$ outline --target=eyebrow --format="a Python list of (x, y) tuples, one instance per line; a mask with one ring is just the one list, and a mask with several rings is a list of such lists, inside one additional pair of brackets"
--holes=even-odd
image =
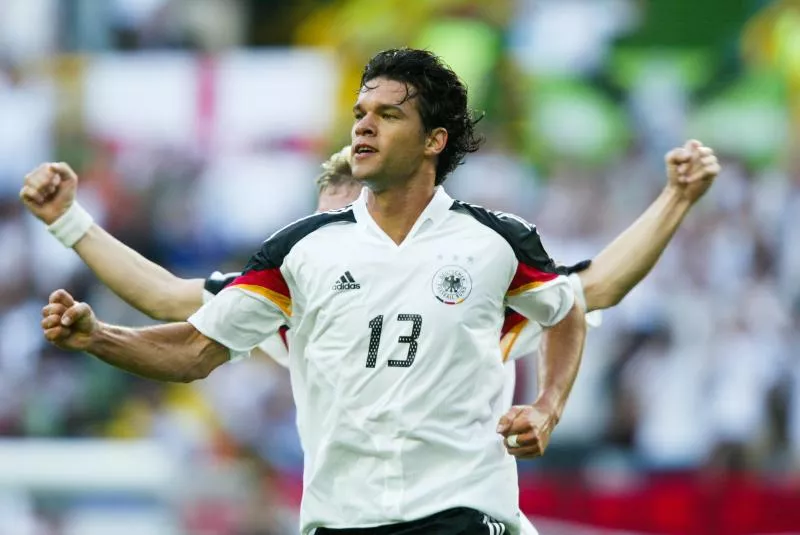
[[(390, 111), (394, 111), (399, 113), (405, 115), (405, 113), (400, 105), (390, 104), (382, 104), (378, 105), (376, 110), (377, 112)], [(353, 108), (353, 113), (358, 112), (364, 110), (360, 104), (356, 104)]]

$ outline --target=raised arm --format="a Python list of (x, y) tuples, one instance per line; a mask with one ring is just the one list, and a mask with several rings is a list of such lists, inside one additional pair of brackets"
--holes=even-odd
[(587, 311), (612, 307), (619, 303), (650, 271), (663, 253), (683, 219), (697, 200), (706, 192), (720, 171), (720, 166), (712, 150), (693, 140), (688, 142), (684, 147), (671, 151), (666, 157), (667, 185), (659, 196), (633, 224), (624, 231), (594, 258), (590, 266), (579, 274), (584, 289)]
[(48, 226), (49, 230), (66, 246), (73, 248), (86, 264), (108, 288), (129, 304), (152, 318), (167, 321), (184, 321), (202, 305), (203, 279), (182, 279), (146, 258), (118, 240), (92, 221), (91, 217), (78, 204), (75, 199), (78, 182), (77, 174), (65, 163), (48, 163), (40, 166), (25, 177), (25, 182), (20, 192), (20, 198), (29, 211)]

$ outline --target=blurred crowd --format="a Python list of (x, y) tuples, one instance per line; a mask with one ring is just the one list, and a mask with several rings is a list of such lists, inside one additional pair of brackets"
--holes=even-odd
[[(283, 520), (263, 519), (270, 481), (299, 476), (302, 464), (287, 373), (271, 362), (257, 359), (224, 367), (197, 385), (162, 385), (127, 376), (86, 356), (61, 352), (45, 342), (39, 330), (39, 312), (51, 291), (62, 286), (93, 305), (102, 320), (131, 326), (151, 323), (106, 290), (71, 251), (63, 249), (24, 209), (16, 197), (24, 174), (42, 161), (66, 160), (81, 174), (79, 199), (108, 231), (152, 260), (185, 277), (204, 277), (214, 270), (238, 270), (260, 241), (285, 223), (311, 212), (315, 205), (313, 181), (321, 161), (347, 141), (349, 102), (356, 91), (358, 68), (373, 51), (400, 44), (428, 46), (441, 53), (470, 84), (474, 106), (487, 112), (481, 126), (488, 143), (445, 183), (452, 196), (525, 217), (536, 224), (552, 257), (569, 264), (596, 254), (643, 211), (664, 186), (663, 153), (689, 136), (706, 87), (746, 78), (748, 65), (727, 66), (733, 43), (747, 36), (742, 22), (734, 34), (720, 30), (719, 43), (691, 43), (722, 49), (720, 79), (699, 83), (691, 73), (667, 68), (636, 82), (613, 82), (609, 70), (615, 47), (639, 39), (658, 8), (629, 0), (367, 2), (363, 0), (249, 1), (182, 0), (3, 0), (0, 8), (0, 274), (0, 437), (153, 437), (181, 457), (199, 465), (238, 459), (258, 465), (257, 501), (237, 535), (280, 533)], [(633, 470), (758, 471), (800, 479), (800, 232), (800, 162), (791, 158), (791, 120), (782, 145), (766, 156), (737, 151), (735, 142), (718, 147), (724, 171), (708, 195), (693, 209), (653, 273), (590, 333), (582, 371), (547, 457), (522, 466), (526, 472), (555, 467), (575, 470), (623, 466)], [(263, 45), (313, 47), (333, 66), (339, 81), (315, 109), (329, 110), (321, 126), (309, 119), (306, 131), (238, 131), (236, 140), (226, 137), (230, 123), (207, 126), (200, 106), (197, 137), (161, 142), (125, 132), (125, 120), (112, 125), (92, 118), (120, 112), (136, 95), (120, 95), (100, 104), (86, 97), (81, 81), (94, 52), (114, 63), (113, 51), (159, 53), (218, 52)], [(519, 363), (518, 401), (533, 400), (534, 359)], [(788, 119), (796, 107), (790, 92), (775, 104)], [(752, 2), (746, 16), (757, 12), (785, 2)], [(756, 129), (771, 117), (769, 108), (747, 123)], [(269, 79), (261, 99), (285, 99), (293, 93), (269, 94)], [(582, 94), (589, 89), (604, 98), (602, 106)], [(309, 102), (281, 102), (301, 111)], [(565, 93), (576, 95), (571, 104), (559, 100)], [(258, 100), (244, 105), (258, 115)], [(539, 108), (551, 102), (558, 113)]]

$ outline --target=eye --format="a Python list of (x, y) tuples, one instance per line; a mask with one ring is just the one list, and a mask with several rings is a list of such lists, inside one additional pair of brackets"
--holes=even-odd
[(382, 117), (387, 120), (393, 120), (398, 118), (395, 114), (389, 113), (386, 113), (382, 114)]

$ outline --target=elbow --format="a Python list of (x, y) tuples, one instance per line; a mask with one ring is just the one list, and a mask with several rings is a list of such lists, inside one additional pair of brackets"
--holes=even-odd
[(195, 367), (190, 369), (183, 372), (180, 376), (177, 382), (186, 383), (186, 384), (205, 379), (210, 375), (211, 370), (206, 370), (199, 368)]
[(230, 355), (227, 348), (201, 335), (199, 332), (195, 331), (197, 338), (202, 345), (198, 350), (193, 358), (188, 361), (179, 374), (179, 382), (189, 383), (207, 378), (216, 368), (229, 361)]
[(586, 312), (610, 308), (619, 304), (624, 296), (624, 293), (616, 291), (614, 287), (601, 281), (589, 279), (584, 282), (584, 294), (586, 305)]

